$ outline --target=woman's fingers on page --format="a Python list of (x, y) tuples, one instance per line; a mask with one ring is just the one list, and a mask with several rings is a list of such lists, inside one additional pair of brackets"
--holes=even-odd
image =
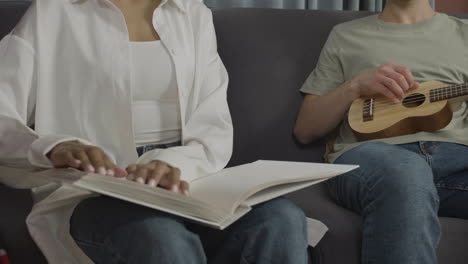
[(137, 169), (137, 164), (131, 164), (129, 165), (128, 165), (126, 169), (125, 169), (128, 174), (127, 179), (133, 181), (135, 177), (135, 173)]
[(131, 174), (129, 173), (134, 173), (137, 169), (137, 164), (130, 164), (130, 166), (129, 164), (125, 170), (127, 171), (127, 173)]
[(95, 168), (97, 173), (102, 174), (100, 175), (105, 175), (107, 174), (107, 170), (105, 166), (104, 159), (104, 154), (100, 148), (92, 146), (94, 147), (91, 147), (87, 148), (86, 152), (92, 164)]
[(180, 193), (187, 196), (189, 195), (189, 186), (188, 182), (184, 181), (180, 181), (179, 190), (180, 188)]
[(129, 174), (127, 172), (116, 165), (114, 165), (113, 169), (115, 173), (114, 177), (125, 177)]
[(157, 169), (153, 169), (152, 172), (151, 176), (148, 178), (147, 183), (149, 185), (153, 187), (154, 187), (158, 186), (162, 178), (165, 173), (166, 172), (160, 169), (156, 170)]
[(170, 170), (169, 166), (165, 163), (158, 161), (156, 161), (151, 163), (152, 171), (151, 176), (147, 179), (147, 184), (153, 187), (155, 187), (159, 185), (164, 188), (169, 189), (169, 185), (161, 185), (161, 182), (163, 178), (167, 175)]
[(107, 173), (106, 174), (107, 176), (116, 177), (123, 177), (127, 176), (127, 172), (124, 170), (120, 168), (115, 164), (112, 162), (108, 156), (104, 154), (104, 163), (107, 169)]
[(135, 176), (134, 181), (141, 184), (145, 184), (150, 170), (144, 166), (140, 166), (135, 173)]
[(121, 169), (108, 158), (107, 155), (105, 155), (104, 160), (105, 165), (107, 169), (107, 176), (116, 177), (123, 177), (127, 176), (127, 173), (123, 170)]
[(103, 162), (104, 166), (106, 169), (106, 176), (110, 176), (112, 177), (116, 176), (114, 168), (115, 166), (110, 160), (107, 156), (108, 155), (104, 155), (103, 158)]
[(164, 177), (161, 181), (161, 183), (160, 185), (165, 187), (167, 189), (177, 193), (179, 192), (180, 178), (180, 170), (177, 168), (172, 168), (171, 166), (170, 170)]
[(65, 161), (67, 166), (74, 168), (80, 168), (81, 162), (80, 160), (76, 159), (72, 153), (73, 152), (68, 151), (63, 154), (63, 157)]
[(95, 172), (95, 168), (94, 167), (91, 163), (89, 159), (87, 153), (82, 150), (78, 151), (73, 155), (77, 158), (77, 159), (81, 161), (81, 169), (86, 172), (90, 173), (94, 173)]

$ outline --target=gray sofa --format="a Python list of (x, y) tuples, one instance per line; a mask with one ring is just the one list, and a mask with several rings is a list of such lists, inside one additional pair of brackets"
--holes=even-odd
[[(363, 12), (304, 11), (292, 10), (250, 9), (214, 10), (214, 19), (218, 37), (220, 54), (228, 70), (231, 79), (228, 97), (235, 129), (234, 153), (230, 165), (236, 165), (260, 159), (321, 162), (324, 149), (322, 140), (307, 146), (300, 146), (291, 134), (302, 97), (298, 90), (316, 63), (321, 49), (332, 27), (338, 23), (371, 14)], [(323, 263), (350, 264), (359, 263), (361, 232), (361, 221), (359, 216), (333, 203), (328, 196), (324, 184), (293, 193), (287, 197), (302, 207), (308, 216), (322, 221), (331, 229), (319, 245), (310, 251), (312, 263)], [(46, 263), (30, 238), (25, 228), (24, 220), (31, 207), (29, 192), (0, 186), (0, 239), (3, 239), (13, 264), (28, 263)], [(439, 264), (457, 264), (468, 263), (468, 220), (441, 218), (443, 234), (439, 249)], [(28, 2), (0, 2), (0, 38), (9, 32), (27, 8)]]

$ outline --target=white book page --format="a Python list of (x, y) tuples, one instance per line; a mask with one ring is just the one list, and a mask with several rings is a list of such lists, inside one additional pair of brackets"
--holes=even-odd
[(177, 215), (187, 217), (193, 217), (219, 223), (231, 216), (226, 210), (219, 210), (211, 205), (190, 196), (181, 195), (159, 187), (152, 187), (148, 185), (144, 185), (121, 178), (117, 178), (93, 174), (89, 174), (84, 176), (72, 185), (113, 197), (160, 210)]
[(290, 183), (286, 183), (278, 185), (273, 186), (262, 190), (255, 193), (249, 197), (241, 203), (242, 205), (251, 206), (251, 207), (264, 202), (287, 194), (319, 183), (327, 180), (331, 178), (324, 178), (326, 179), (302, 181)]
[(197, 199), (201, 200), (218, 208), (233, 213), (238, 206), (251, 195), (259, 191), (269, 187), (281, 184), (304, 181), (316, 181), (322, 179), (326, 179), (349, 171), (359, 167), (355, 165), (340, 165), (317, 163), (274, 161), (258, 161), (256, 162), (226, 169), (218, 173), (201, 178), (191, 182), (190, 187), (191, 196)]

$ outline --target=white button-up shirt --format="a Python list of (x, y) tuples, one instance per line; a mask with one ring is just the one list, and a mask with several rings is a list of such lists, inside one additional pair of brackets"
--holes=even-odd
[[(130, 163), (146, 163), (153, 160), (160, 160), (181, 169), (182, 179), (189, 181), (220, 170), (227, 164), (232, 152), (233, 129), (226, 98), (228, 78), (225, 68), (217, 52), (216, 38), (210, 10), (197, 0), (164, 0), (153, 14), (153, 26), (160, 36), (163, 44), (170, 52), (175, 69), (181, 111), (182, 129), (182, 146), (163, 150), (153, 150), (137, 158), (132, 121), (132, 84), (129, 53), (129, 37), (125, 19), (119, 9), (108, 0), (42, 0), (34, 2), (16, 28), (0, 42), (0, 159), (26, 159), (33, 165), (46, 168), (52, 165), (45, 155), (58, 143), (74, 139), (99, 146), (121, 167), (125, 167)], [(50, 263), (87, 263), (91, 262), (75, 244), (69, 233), (69, 219), (75, 206), (83, 199), (93, 194), (68, 186), (51, 183), (33, 190), (36, 195), (36, 202), (27, 222), (30, 233)], [(0, 172), (0, 179), (12, 186), (25, 186), (24, 179), (7, 177)], [(43, 184), (30, 182), (31, 187)]]

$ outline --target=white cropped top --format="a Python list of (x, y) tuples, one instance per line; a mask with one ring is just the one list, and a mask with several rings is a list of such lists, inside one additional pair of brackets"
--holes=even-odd
[(178, 92), (174, 67), (171, 59), (166, 49), (160, 41), (151, 41), (149, 42), (130, 42), (131, 60), (131, 66), (133, 101), (132, 107), (133, 111), (133, 126), (135, 134), (135, 141), (137, 146), (141, 146), (151, 144), (160, 144), (177, 142), (181, 140), (181, 117), (180, 113)]

